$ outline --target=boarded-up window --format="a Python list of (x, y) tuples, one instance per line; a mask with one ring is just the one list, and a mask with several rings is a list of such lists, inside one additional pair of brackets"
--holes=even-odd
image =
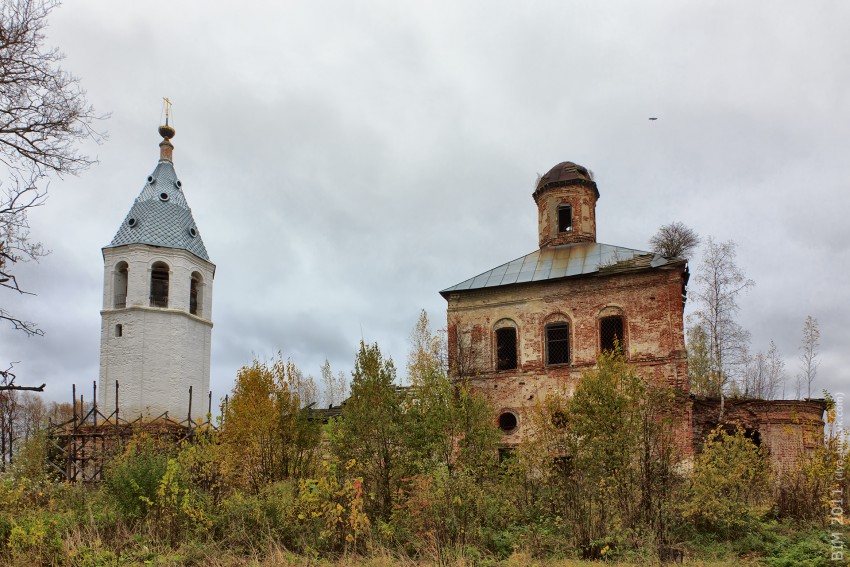
[(547, 364), (551, 365), (562, 364), (569, 364), (570, 358), (569, 323), (563, 322), (548, 324), (545, 329), (546, 335), (546, 348)]
[(623, 328), (624, 330), (623, 319), (621, 316), (610, 316), (600, 319), (600, 347), (602, 351), (613, 351), (618, 344), (625, 351), (624, 337)]
[(503, 328), (496, 330), (496, 348), (497, 362), (496, 366), (497, 370), (509, 370), (517, 368), (517, 336), (515, 328)]

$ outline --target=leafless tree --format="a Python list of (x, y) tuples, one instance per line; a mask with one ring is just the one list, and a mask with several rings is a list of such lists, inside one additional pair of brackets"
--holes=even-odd
[[(47, 192), (46, 178), (52, 175), (76, 174), (90, 166), (95, 161), (78, 150), (78, 145), (84, 138), (100, 142), (105, 136), (93, 129), (93, 123), (107, 116), (98, 116), (87, 100), (78, 78), (61, 68), (62, 52), (44, 46), (44, 31), (49, 13), (59, 4), (57, 0), (0, 0), (0, 162), (7, 168), (6, 180), (0, 180), (0, 286), (22, 293), (27, 293), (20, 285), (14, 273), (15, 264), (39, 259), (47, 253), (41, 243), (30, 240), (28, 211), (44, 204)], [(0, 318), (28, 335), (40, 335), (44, 332), (33, 322), (12, 314), (0, 306)]]
[(349, 388), (347, 376), (344, 371), (339, 371), (335, 376), (332, 370), (329, 362), (327, 358), (321, 368), (321, 377), (323, 389), (323, 404), (327, 406), (337, 406), (347, 399), (349, 392)]
[(449, 317), (447, 332), (448, 364), (449, 375), (456, 379), (465, 379), (473, 377), (480, 373), (482, 366), (480, 358), (481, 329), (476, 326), (466, 327), (462, 326), (458, 317)]
[(13, 461), (13, 447), (16, 436), (16, 423), (18, 419), (19, 407), (18, 400), (19, 394), (15, 391), (0, 391), (0, 471), (5, 471), (7, 465)]
[(19, 428), (24, 441), (26, 442), (44, 428), (47, 418), (47, 406), (39, 395), (27, 392), (21, 394), (20, 405), (21, 409), (20, 416), (20, 424)]
[(317, 386), (314, 377), (310, 374), (305, 376), (302, 370), (294, 368), (294, 379), (295, 393), (298, 397), (299, 401), (301, 407), (305, 407), (310, 406), (318, 402), (318, 397)]
[(657, 232), (649, 241), (652, 251), (666, 258), (681, 257), (686, 257), (700, 244), (700, 238), (696, 232), (679, 221), (661, 226)]
[(781, 390), (785, 380), (785, 365), (773, 340), (771, 341), (767, 352), (758, 352), (753, 356), (747, 358), (741, 380), (739, 390), (744, 397), (759, 399), (774, 399)]
[(721, 397), (720, 412), (722, 417), (724, 410), (724, 401), (725, 391), (730, 379), (736, 375), (745, 361), (749, 340), (749, 333), (738, 324), (736, 317), (739, 310), (738, 296), (756, 284), (747, 278), (736, 262), (736, 243), (732, 241), (717, 243), (710, 236), (705, 243), (702, 258), (695, 279), (697, 286), (694, 296), (698, 309), (693, 315), (697, 324), (701, 325), (707, 336), (709, 357), (708, 364), (709, 376)]
[(820, 333), (817, 319), (810, 315), (804, 320), (802, 340), (799, 348), (801, 352), (800, 357), (800, 368), (801, 372), (798, 374), (797, 397), (799, 398), (802, 392), (803, 385), (806, 385), (807, 397), (811, 399), (811, 386), (816, 376), (820, 360), (818, 360), (819, 352), (819, 343)]
[(47, 412), (47, 417), (48, 421), (57, 424), (64, 423), (72, 418), (74, 411), (74, 407), (77, 403), (76, 400), (74, 405), (68, 402), (64, 402), (60, 403), (56, 402), (51, 402)]
[(10, 390), (0, 391), (0, 470), (5, 470), (5, 467), (13, 462), (20, 449), (31, 439), (46, 427), (48, 414), (46, 405), (39, 396), (28, 392), (21, 393)]

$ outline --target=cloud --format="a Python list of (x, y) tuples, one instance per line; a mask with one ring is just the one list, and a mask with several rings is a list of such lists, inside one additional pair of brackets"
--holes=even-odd
[(820, 319), (823, 335), (822, 385), (837, 389), (848, 384), (848, 297), (843, 285), (848, 265), (847, 133), (850, 41), (841, 25), (850, 8), (767, 3), (671, 4), (667, 2), (546, 2), (520, 6), (503, 3), (310, 2), (241, 10), (226, 2), (149, 3), (133, 5), (91, 0), (67, 2), (52, 15), (49, 40), (67, 52), (66, 67), (80, 76), (98, 110), (111, 112), (109, 142), (93, 149), (101, 163), (79, 177), (52, 181), (49, 204), (32, 215), (34, 234), (55, 252), (40, 264), (26, 267), (27, 282), (39, 297), (3, 297), (3, 302), (43, 324), (47, 337), (28, 339), (1, 328), (0, 360), (20, 360), (20, 376), (49, 382), (48, 398), (63, 399), (72, 384), (97, 378), (102, 263), (98, 250), (110, 240), (156, 162), (161, 96), (168, 95), (175, 103), (175, 165), (217, 272), (214, 285), (213, 388), (223, 396), (241, 363), (282, 350), (313, 375), (327, 356), (335, 369), (350, 369), (359, 339), (374, 340), (403, 367), (409, 333), (422, 307), (436, 324), (444, 320), (445, 303), (437, 291), (536, 249), (536, 210), (530, 195), (535, 175), (566, 159), (594, 169), (602, 196), (598, 204), (599, 241), (642, 249), (659, 224), (681, 219), (703, 234), (739, 242), (739, 262), (758, 285), (742, 303), (741, 319), (759, 350), (773, 337), (791, 369), (802, 321), (809, 312)]

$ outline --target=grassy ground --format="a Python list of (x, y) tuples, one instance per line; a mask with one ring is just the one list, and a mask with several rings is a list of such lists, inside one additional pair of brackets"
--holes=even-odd
[[(368, 555), (349, 555), (333, 558), (295, 554), (270, 541), (267, 548), (238, 553), (202, 542), (185, 542), (173, 548), (160, 543), (145, 544), (141, 538), (122, 550), (106, 549), (96, 540), (87, 540), (82, 534), (77, 538), (71, 538), (65, 542), (66, 565), (85, 566), (141, 565), (164, 566), (203, 565), (212, 567), (271, 566), (316, 567), (431, 567), (568, 567), (609, 565), (636, 566), (661, 564), (650, 554), (627, 561), (584, 561), (566, 558), (537, 559), (528, 553), (518, 552), (505, 559), (482, 556), (477, 549), (454, 550), (425, 559), (413, 559), (379, 547)], [(850, 566), (850, 560), (832, 560), (829, 536), (826, 531), (798, 530), (788, 525), (774, 525), (757, 533), (745, 534), (731, 542), (694, 541), (683, 547), (685, 552), (684, 565), (707, 567), (740, 565), (747, 566), (766, 565), (771, 567)], [(850, 534), (844, 529), (842, 540), (846, 543)]]

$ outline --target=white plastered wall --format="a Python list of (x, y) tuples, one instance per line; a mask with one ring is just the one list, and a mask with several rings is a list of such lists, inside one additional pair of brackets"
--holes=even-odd
[[(155, 417), (167, 412), (169, 416), (180, 421), (189, 416), (189, 386), (193, 388), (192, 417), (196, 419), (206, 414), (209, 388), (212, 297), (212, 288), (215, 266), (186, 251), (138, 244), (115, 248), (104, 248), (104, 274), (99, 391), (99, 402), (102, 412), (108, 415), (115, 408), (115, 382), (119, 383), (118, 395), (121, 419), (131, 419), (140, 415)], [(156, 262), (165, 262), (169, 267), (168, 308), (151, 307), (149, 298), (151, 267)], [(128, 263), (128, 278), (126, 307), (116, 307), (114, 286), (116, 266), (122, 261)], [(198, 315), (189, 314), (190, 281), (193, 272), (200, 273), (203, 281)], [(121, 337), (115, 330), (121, 324)]]

